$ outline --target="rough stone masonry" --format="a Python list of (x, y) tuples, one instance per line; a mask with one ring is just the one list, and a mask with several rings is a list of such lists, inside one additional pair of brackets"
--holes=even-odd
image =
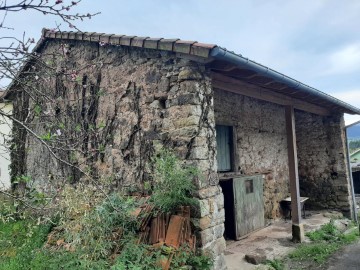
[[(150, 159), (154, 153), (154, 149), (159, 144), (174, 150), (187, 163), (197, 166), (203, 174), (196, 181), (200, 205), (199, 214), (193, 220), (199, 231), (201, 248), (213, 256), (216, 269), (225, 269), (223, 254), (225, 249), (224, 230), (224, 209), (223, 196), (219, 186), (216, 171), (215, 128), (211, 80), (203, 65), (189, 60), (176, 58), (174, 53), (109, 45), (105, 46), (89, 42), (53, 40), (46, 43), (41, 55), (41, 61), (51, 66), (55, 72), (51, 75), (39, 63), (36, 67), (38, 71), (32, 79), (32, 88), (17, 93), (14, 115), (23, 120), (25, 110), (29, 127), (39, 134), (58, 134), (59, 138), (67, 138), (78, 151), (70, 153), (58, 149), (57, 154), (65, 160), (74, 163), (95, 178), (108, 179), (114, 187), (125, 187), (142, 189), (145, 181), (151, 180), (152, 169)], [(43, 189), (53, 189), (52, 179), (76, 182), (81, 176), (78, 171), (57, 161), (33, 136), (27, 136), (20, 126), (15, 126), (14, 135), (18, 142), (26, 141), (26, 146), (18, 148), (13, 154), (17, 159), (12, 171), (13, 177), (24, 174), (36, 179), (37, 186)], [(35, 114), (40, 110), (48, 113), (40, 117)], [(54, 57), (60, 52), (65, 54), (60, 57)], [(34, 88), (38, 91), (29, 95)], [(42, 93), (37, 98), (36, 93)]]

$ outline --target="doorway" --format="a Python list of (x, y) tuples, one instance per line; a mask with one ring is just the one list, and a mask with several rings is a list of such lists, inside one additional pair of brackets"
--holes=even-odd
[(225, 219), (225, 238), (238, 240), (250, 233), (264, 227), (265, 225), (264, 210), (263, 187), (263, 179), (261, 175), (256, 175), (252, 176), (244, 176), (238, 177), (224, 181), (219, 181), (224, 195)]

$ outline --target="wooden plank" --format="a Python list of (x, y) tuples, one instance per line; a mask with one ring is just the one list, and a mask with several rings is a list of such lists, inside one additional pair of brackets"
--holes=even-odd
[(234, 200), (235, 204), (235, 220), (236, 238), (239, 239), (243, 236), (264, 227), (265, 226), (264, 209), (263, 186), (263, 179), (261, 175), (257, 175), (255, 176), (244, 176), (233, 179)]
[(320, 115), (327, 116), (331, 114), (329, 110), (325, 108), (297, 99), (263, 88), (260, 86), (253, 85), (215, 72), (211, 72), (212, 80), (212, 84), (214, 88), (216, 88), (227, 91), (258, 99), (281, 105), (288, 106), (286, 105), (292, 106), (297, 109)]
[(288, 153), (289, 175), (290, 186), (291, 200), (292, 223), (297, 225), (301, 223), (301, 215), (300, 194), (299, 187), (298, 166), (297, 153), (296, 138), (295, 127), (294, 108), (291, 106), (286, 106), (285, 110), (286, 126), (287, 135)]
[(153, 218), (151, 222), (150, 236), (149, 243), (151, 245), (159, 242), (159, 222), (158, 224), (159, 219), (158, 216), (154, 218)]

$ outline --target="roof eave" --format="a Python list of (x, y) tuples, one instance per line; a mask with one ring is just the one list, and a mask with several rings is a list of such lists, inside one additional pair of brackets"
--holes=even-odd
[(331, 103), (344, 109), (343, 113), (344, 112), (351, 114), (360, 114), (360, 109), (353, 106), (340, 100), (310, 86), (304, 84), (283, 74), (257, 63), (242, 56), (229, 51), (220, 47), (216, 47), (210, 52), (210, 56), (216, 59), (221, 61), (225, 61), (234, 65), (241, 68), (245, 68), (253, 71), (260, 75), (270, 78), (277, 82), (283, 83), (302, 92), (316, 96), (319, 98)]

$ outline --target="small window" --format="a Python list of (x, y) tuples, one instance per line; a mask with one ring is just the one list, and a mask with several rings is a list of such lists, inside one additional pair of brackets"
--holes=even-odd
[(253, 184), (253, 180), (245, 180), (245, 188), (246, 194), (249, 194), (254, 192)]
[(233, 135), (232, 128), (231, 126), (217, 125), (216, 127), (216, 131), (217, 153), (217, 159), (218, 171), (221, 172), (227, 172), (232, 170), (232, 155)]

